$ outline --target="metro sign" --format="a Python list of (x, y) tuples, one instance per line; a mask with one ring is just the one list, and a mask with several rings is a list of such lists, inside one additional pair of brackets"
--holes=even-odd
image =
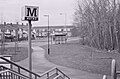
[(39, 9), (39, 7), (35, 6), (27, 6), (23, 7), (23, 8), (22, 12), (23, 10), (22, 15), (22, 20), (27, 21), (25, 20), (29, 21), (28, 20), (34, 21), (38, 21)]

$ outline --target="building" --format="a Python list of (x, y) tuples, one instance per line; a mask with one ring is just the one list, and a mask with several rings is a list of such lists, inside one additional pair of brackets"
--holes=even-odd
[(4, 38), (3, 37), (3, 34), (5, 36), (9, 36), (7, 35), (14, 37), (22, 38), (24, 33), (28, 33), (27, 32), (28, 25), (23, 25), (23, 23), (21, 24), (15, 23), (17, 24), (7, 23), (7, 25), (5, 21), (4, 24), (0, 24), (0, 39)]
[[(2, 34), (4, 31), (5, 34), (9, 34), (14, 36), (18, 36), (18, 38), (21, 38), (29, 36), (28, 35), (28, 24), (24, 25), (22, 22), (22, 24), (18, 24), (18, 21), (16, 24), (8, 23), (0, 24), (0, 38), (2, 38)], [(71, 36), (71, 28), (72, 30), (73, 26), (65, 26), (67, 27), (61, 26), (49, 26), (50, 31), (50, 35), (54, 34), (55, 33), (65, 33), (66, 31), (67, 35), (67, 36)], [(48, 33), (48, 26), (36, 26), (34, 27), (33, 25), (32, 30), (32, 35), (35, 37), (47, 37)]]
[[(71, 36), (71, 28), (72, 30), (73, 26), (65, 26), (67, 27), (61, 26), (49, 26), (50, 31), (50, 35), (51, 34), (62, 32), (67, 32), (67, 35), (70, 36)], [(48, 30), (48, 26), (38, 26), (31, 28), (34, 30), (32, 31), (36, 33), (36, 36), (47, 36)]]

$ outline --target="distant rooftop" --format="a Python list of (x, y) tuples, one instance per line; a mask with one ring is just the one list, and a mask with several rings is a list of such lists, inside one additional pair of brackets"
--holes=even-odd
[[(28, 25), (24, 25), (23, 23), (21, 24), (19, 24), (15, 23), (17, 24), (8, 23), (6, 24), (0, 24), (0, 29), (7, 29), (11, 30), (22, 29), (27, 29), (28, 27)], [(65, 27), (69, 28), (71, 28), (75, 27), (71, 25), (67, 26), (69, 25), (65, 26), (49, 26), (49, 28), (67, 28)], [(48, 28), (48, 26), (32, 26), (33, 29), (43, 29)]]
[[(73, 28), (75, 26), (70, 25), (72, 26), (68, 25), (70, 26), (49, 26), (49, 28), (65, 28), (65, 27), (69, 28)], [(48, 26), (37, 26), (33, 27), (33, 29), (41, 29), (48, 28)]]
[(0, 24), (0, 29), (8, 29), (12, 30), (21, 29), (27, 29), (29, 27), (27, 25), (19, 24), (15, 24), (9, 23), (7, 24)]

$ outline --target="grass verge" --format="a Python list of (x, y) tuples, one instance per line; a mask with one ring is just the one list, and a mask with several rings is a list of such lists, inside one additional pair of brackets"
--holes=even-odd
[(110, 52), (102, 51), (98, 51), (97, 49), (83, 45), (80, 45), (79, 43), (73, 43), (75, 42), (65, 44), (51, 45), (50, 48), (50, 55), (47, 54), (47, 45), (41, 47), (45, 49), (46, 53), (45, 52), (45, 57), (51, 62), (58, 65), (65, 66), (71, 68), (77, 69), (85, 71), (99, 74), (103, 74), (110, 75), (111, 69), (111, 62), (112, 58), (116, 59), (117, 61), (117, 70), (120, 70), (120, 55), (119, 53), (115, 53), (115, 51)]
[(5, 47), (4, 51), (3, 53), (3, 49), (2, 51), (0, 47), (0, 51), (1, 53), (0, 54), (3, 55), (12, 55), (12, 61), (16, 62), (26, 59), (28, 56), (28, 48), (26, 47), (18, 47), (15, 53), (15, 47)]

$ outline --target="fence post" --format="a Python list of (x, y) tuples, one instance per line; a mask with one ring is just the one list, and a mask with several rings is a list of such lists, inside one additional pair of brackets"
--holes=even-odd
[(58, 69), (56, 67), (56, 73), (58, 76)]
[(47, 79), (49, 79), (49, 71), (47, 74)]
[(111, 79), (117, 79), (116, 68), (116, 63), (115, 59), (112, 59), (111, 70)]
[(107, 79), (107, 76), (105, 75), (104, 74), (103, 79)]

